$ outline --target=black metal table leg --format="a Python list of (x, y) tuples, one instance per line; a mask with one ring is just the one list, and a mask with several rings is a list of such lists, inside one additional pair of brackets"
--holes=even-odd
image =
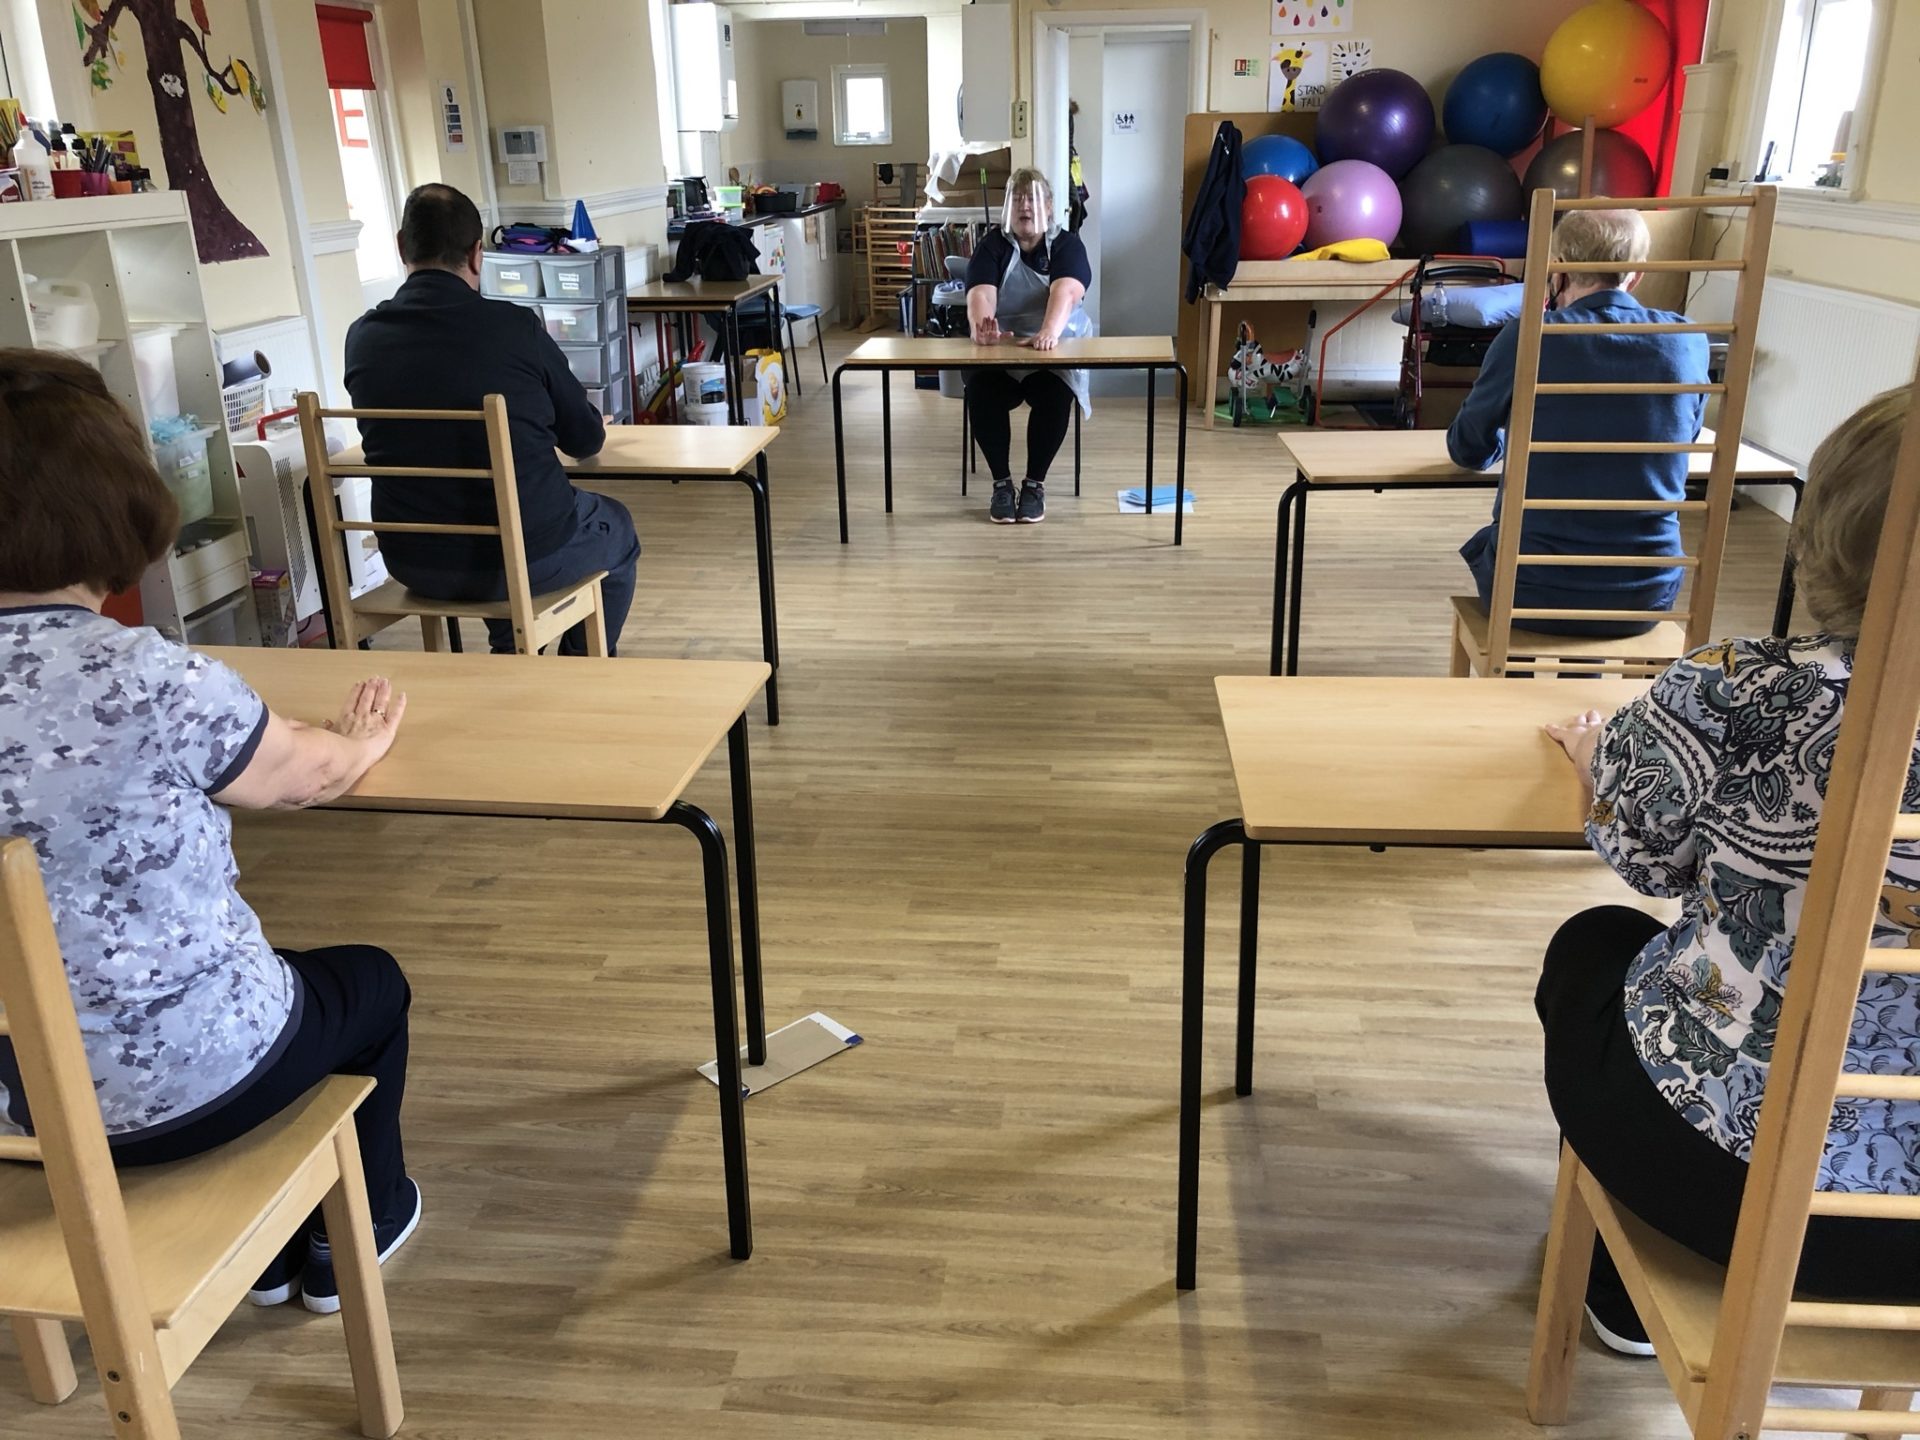
[(317, 520), (311, 492), (311, 478), (302, 481), (301, 490), (309, 553), (313, 560), (328, 648), (337, 649), (337, 641), (334, 629), (326, 576), (326, 570), (319, 540)]
[(730, 728), (728, 744), (742, 960), (741, 979), (744, 994), (749, 1064), (766, 1064), (766, 1032), (761, 963), (761, 935), (757, 896), (757, 871), (747, 723), (744, 713)]
[[(784, 320), (787, 345), (783, 357), (783, 370), (787, 363), (792, 363), (791, 358), (797, 348), (794, 334), (792, 318), (782, 307), (780, 319)], [(798, 374), (797, 362), (794, 366), (794, 373), (790, 377), (795, 397), (800, 398), (803, 392)]]
[(780, 724), (777, 689), (779, 664), (773, 554), (766, 455), (763, 450), (756, 458), (755, 469), (751, 477), (743, 475), (753, 499), (758, 582), (764, 659), (772, 669), (766, 688), (767, 723), (772, 727)]
[(1310, 486), (1300, 483), (1296, 497), (1293, 533), (1293, 563), (1288, 621), (1289, 645), (1286, 674), (1296, 676), (1299, 672), (1301, 642), (1300, 637), (1304, 572), (1304, 542), (1307, 499)]
[(721, 345), (725, 353), (723, 363), (725, 390), (728, 406), (729, 423), (736, 426), (744, 424), (744, 402), (738, 370), (738, 341), (737, 308), (730, 307), (720, 313)]
[(1077, 498), (1081, 495), (1082, 475), (1082, 441), (1081, 430), (1082, 414), (1076, 397), (1072, 408), (1074, 452), (1074, 493)]
[(1205, 992), (1206, 874), (1213, 855), (1230, 844), (1247, 844), (1243, 823), (1235, 819), (1216, 823), (1201, 834), (1189, 849), (1185, 870), (1176, 1243), (1176, 1286), (1184, 1291), (1195, 1288), (1196, 1273), (1199, 1163)]
[(463, 639), (458, 618), (449, 615), (446, 619), (446, 632), (450, 653), (463, 653)]
[(840, 543), (847, 544), (849, 540), (845, 453), (842, 402), (842, 387), (844, 366), (834, 369), (831, 381), (831, 398), (833, 418)]
[(890, 386), (891, 370), (882, 368), (883, 452), (883, 465), (886, 513), (891, 514), (893, 510), (893, 462), (891, 440), (891, 417)]
[(690, 831), (700, 844), (707, 919), (719, 1097), (731, 1256), (745, 1260), (753, 1253), (739, 1047), (739, 1030), (732, 947), (731, 904), (728, 885), (726, 843), (716, 823), (704, 810), (677, 800), (666, 817)]
[(971, 442), (970, 415), (966, 398), (963, 392), (962, 401), (962, 417), (960, 463), (960, 491), (962, 498), (966, 497), (968, 490), (968, 458)]
[(1296, 470), (1296, 479), (1283, 494), (1278, 505), (1276, 527), (1275, 570), (1272, 611), (1270, 667), (1269, 675), (1286, 675), (1286, 627), (1289, 583), (1290, 537), (1291, 511), (1297, 491), (1305, 485), (1305, 479)]
[[(1797, 590), (1796, 566), (1790, 547), (1783, 561), (1772, 625), (1772, 635), (1783, 638), (1791, 634), (1792, 616)], [(1805, 482), (1796, 478), (1787, 482), (1794, 495), (1796, 516), (1803, 494)]]
[(1153, 481), (1154, 459), (1155, 409), (1156, 371), (1150, 367), (1146, 371), (1145, 497), (1144, 512), (1151, 516), (1154, 508)]
[(1242, 872), (1239, 987), (1237, 1017), (1235, 1093), (1244, 1098), (1252, 1093), (1254, 1025), (1256, 1002), (1256, 975), (1260, 871), (1262, 847), (1258, 843), (1242, 839)]
[(1176, 362), (1175, 367), (1177, 382), (1178, 400), (1175, 503), (1176, 507), (1174, 541), (1176, 546), (1183, 544), (1183, 529), (1190, 379), (1184, 363)]

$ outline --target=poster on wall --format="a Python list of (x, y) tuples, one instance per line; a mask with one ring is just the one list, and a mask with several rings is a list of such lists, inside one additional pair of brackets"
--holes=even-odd
[(1268, 110), (1279, 112), (1310, 112), (1319, 110), (1330, 81), (1331, 43), (1323, 40), (1273, 45), (1269, 73)]
[(455, 87), (450, 83), (443, 82), (435, 88), (439, 99), (441, 131), (443, 149), (449, 154), (463, 154), (468, 148), (462, 107)]
[(1364, 39), (1348, 39), (1333, 42), (1330, 55), (1328, 83), (1330, 87), (1373, 67), (1371, 41)]
[(1272, 34), (1276, 36), (1286, 35), (1344, 33), (1354, 30), (1353, 11), (1358, 0), (1272, 0)]
[(129, 66), (115, 28), (122, 19), (132, 20), (145, 52), (145, 74), (151, 90), (167, 184), (187, 195), (200, 261), (212, 263), (267, 255), (266, 247), (229, 208), (210, 174), (201, 147), (189, 86), (203, 87), (207, 98), (222, 115), (227, 114), (229, 97), (240, 99), (256, 113), (264, 113), (267, 100), (250, 62), (231, 55), (217, 68), (211, 59), (212, 26), (203, 0), (187, 0), (191, 22), (180, 14), (177, 0), (93, 0), (73, 15), (82, 46), (81, 64), (88, 70), (93, 88), (106, 91)]

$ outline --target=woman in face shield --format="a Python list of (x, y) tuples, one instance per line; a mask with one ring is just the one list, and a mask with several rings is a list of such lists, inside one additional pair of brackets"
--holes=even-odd
[[(1010, 179), (1001, 226), (989, 232), (972, 255), (966, 278), (969, 322), (976, 344), (1016, 343), (1044, 353), (1063, 340), (1092, 336), (1095, 327), (1080, 306), (1093, 277), (1081, 238), (1057, 228), (1052, 189), (1044, 175), (1031, 168), (1016, 170)], [(989, 519), (1000, 524), (1041, 522), (1045, 515), (1045, 476), (1067, 433), (1074, 404), (1090, 415), (1088, 372), (1078, 369), (995, 368), (972, 371), (966, 395), (975, 436), (994, 480)], [(1010, 460), (1012, 411), (1024, 403), (1029, 407), (1026, 465), (1017, 494)]]

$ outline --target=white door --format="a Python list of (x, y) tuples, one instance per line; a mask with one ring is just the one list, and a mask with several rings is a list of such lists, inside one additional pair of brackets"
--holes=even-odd
[[(1077, 126), (1082, 135), (1099, 126), (1098, 173), (1089, 172), (1090, 209), (1099, 216), (1099, 260), (1096, 275), (1103, 335), (1173, 335), (1177, 327), (1182, 217), (1180, 211), (1182, 142), (1190, 81), (1189, 32), (1111, 29), (1106, 31), (1100, 111), (1089, 116), (1084, 105)], [(1112, 388), (1143, 389), (1138, 377), (1114, 375)]]

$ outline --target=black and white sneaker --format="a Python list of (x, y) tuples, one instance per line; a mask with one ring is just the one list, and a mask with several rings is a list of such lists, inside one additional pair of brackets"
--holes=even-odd
[(275, 1258), (247, 1293), (249, 1303), (263, 1307), (276, 1306), (292, 1300), (300, 1291), (305, 1261), (308, 1253), (308, 1239), (303, 1226)]
[[(340, 1311), (341, 1305), (330, 1245), (325, 1238), (309, 1236), (307, 1257), (301, 1282), (302, 1300), (307, 1310), (320, 1314), (332, 1314)], [(405, 1182), (411, 1194), (411, 1204), (403, 1208), (401, 1216), (391, 1221), (376, 1222), (374, 1229), (378, 1260), (383, 1266), (416, 1230), (422, 1215), (422, 1199), (418, 1184), (408, 1177)]]
[(1619, 1354), (1637, 1358), (1651, 1358), (1657, 1353), (1629, 1300), (1621, 1297), (1622, 1303), (1616, 1306), (1604, 1303), (1597, 1305), (1591, 1296), (1585, 1307), (1586, 1316), (1598, 1340), (1607, 1348)]
[(1012, 524), (1016, 522), (1016, 494), (1011, 478), (994, 481), (989, 514), (990, 521), (997, 524)]
[(1028, 481), (1021, 486), (1018, 501), (1018, 524), (1039, 523), (1045, 520), (1044, 486), (1042, 482)]

